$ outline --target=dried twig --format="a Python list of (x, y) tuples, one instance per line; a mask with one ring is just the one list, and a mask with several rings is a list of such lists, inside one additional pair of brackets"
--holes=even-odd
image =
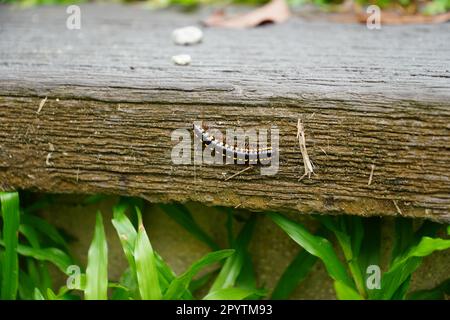
[(403, 213), (398, 205), (396, 200), (393, 200), (394, 205), (396, 208), (398, 213), (402, 216), (403, 216)]
[(254, 167), (251, 166), (247, 167), (244, 169), (232, 175), (224, 180), (225, 181), (227, 181), (243, 173), (244, 172), (249, 170), (253, 168)]
[(297, 128), (297, 136), (299, 143), (300, 150), (302, 155), (305, 171), (305, 172), (302, 177), (299, 178), (299, 181), (303, 179), (306, 176), (310, 177), (313, 172), (314, 174), (313, 167), (313, 166), (308, 154), (306, 146), (306, 141), (303, 126), (301, 119), (298, 119)]
[(322, 152), (327, 156), (328, 156), (327, 152), (321, 147), (319, 147)]
[(375, 166), (373, 163), (371, 166), (371, 172), (369, 177), (368, 186), (372, 183), (373, 176), (374, 172)]
[(39, 107), (37, 111), (37, 113), (38, 115), (41, 111), (47, 100), (47, 96), (43, 99), (42, 99), (39, 105)]
[(46, 166), (52, 166), (52, 162), (49, 160), (51, 160), (52, 152), (49, 152), (46, 157), (46, 162), (45, 160)]

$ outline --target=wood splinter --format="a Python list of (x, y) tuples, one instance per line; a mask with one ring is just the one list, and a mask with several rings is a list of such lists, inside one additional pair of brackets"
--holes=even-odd
[(225, 181), (227, 181), (245, 172), (246, 171), (247, 171), (253, 168), (252, 166), (249, 166), (244, 169), (232, 175), (224, 180)]
[(300, 181), (307, 175), (309, 179), (314, 172), (313, 169), (313, 165), (309, 157), (306, 146), (306, 142), (303, 125), (300, 118), (298, 119), (297, 128), (297, 136), (299, 143), (300, 150), (302, 155), (305, 171), (305, 173), (297, 180)]
[(39, 107), (36, 113), (39, 114), (41, 111), (47, 100), (47, 95), (45, 98), (40, 101)]
[(398, 204), (396, 200), (392, 200), (397, 211), (399, 215), (403, 216), (403, 213)]
[(368, 184), (366, 185), (370, 186), (372, 182), (374, 172), (375, 166), (373, 163), (371, 166), (371, 170), (368, 182)]

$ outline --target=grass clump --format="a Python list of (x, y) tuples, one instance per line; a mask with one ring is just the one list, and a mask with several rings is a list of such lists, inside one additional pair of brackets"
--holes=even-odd
[[(315, 216), (320, 226), (314, 233), (301, 224), (276, 213), (268, 213), (264, 216), (270, 219), (302, 248), (281, 276), (271, 295), (267, 289), (258, 287), (251, 253), (249, 247), (255, 227), (262, 215), (253, 214), (243, 218), (234, 214), (232, 210), (219, 208), (226, 216), (226, 226), (228, 246), (223, 248), (197, 224), (188, 208), (175, 204), (159, 206), (167, 215), (184, 228), (194, 237), (208, 246), (212, 251), (196, 261), (181, 274), (177, 274), (153, 248), (143, 223), (141, 212), (143, 201), (132, 198), (123, 198), (114, 206), (112, 224), (117, 232), (128, 266), (118, 281), (111, 281), (108, 276), (108, 245), (101, 212), (97, 213), (94, 234), (87, 256), (87, 265), (85, 269), (72, 257), (65, 235), (56, 228), (33, 213), (51, 203), (48, 196), (24, 208), (19, 206), (19, 194), (2, 192), (0, 196), (1, 207), (0, 232), (0, 295), (2, 299), (50, 300), (79, 299), (95, 300), (206, 299), (288, 299), (301, 282), (305, 280), (316, 263), (322, 263), (333, 282), (338, 299), (444, 299), (450, 292), (450, 279), (429, 290), (411, 292), (410, 287), (412, 275), (421, 264), (424, 258), (434, 252), (450, 248), (450, 227), (427, 221), (417, 224), (409, 219), (399, 218), (395, 220), (394, 235), (395, 241), (388, 264), (381, 265), (381, 219), (346, 216)], [(55, 291), (50, 270), (51, 265), (67, 276), (67, 283)], [(238, 233), (233, 232), (236, 218), (243, 223)], [(96, 196), (88, 198), (87, 203), (98, 201), (103, 197)]]

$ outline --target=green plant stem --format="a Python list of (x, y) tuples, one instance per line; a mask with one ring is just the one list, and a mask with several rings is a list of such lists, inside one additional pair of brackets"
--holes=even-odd
[(367, 299), (367, 292), (366, 294), (364, 279), (358, 262), (354, 260), (349, 260), (348, 263), (349, 268), (352, 276), (355, 282), (357, 289), (361, 296), (362, 296)]
[(2, 300), (12, 300), (16, 299), (18, 287), (18, 282), (19, 272), (17, 248), (18, 244), (18, 234), (20, 222), (19, 197), (18, 192), (2, 192), (0, 195), (1, 208), (3, 217), (3, 234), (5, 247), (5, 251), (2, 260), (2, 274), (1, 297)]

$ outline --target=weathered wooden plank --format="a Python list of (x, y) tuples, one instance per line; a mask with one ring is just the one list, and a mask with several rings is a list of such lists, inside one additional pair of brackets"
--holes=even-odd
[[(194, 47), (179, 47), (171, 44), (170, 33), (173, 28), (199, 21), (199, 15), (184, 15), (169, 11), (154, 13), (134, 7), (86, 5), (82, 7), (82, 29), (77, 31), (65, 29), (65, 7), (50, 7), (16, 11), (6, 6), (0, 6), (0, 189), (24, 188), (53, 192), (99, 192), (142, 196), (153, 201), (200, 201), (208, 204), (235, 206), (258, 210), (340, 213), (367, 215), (402, 215), (450, 221), (450, 56), (449, 25), (392, 27), (372, 32), (363, 26), (304, 22), (294, 18), (287, 24), (244, 31), (217, 29), (206, 29), (204, 43)], [(269, 127), (274, 124), (280, 128), (280, 170), (276, 176), (262, 176), (256, 168), (228, 181), (223, 179), (240, 170), (242, 166), (174, 166), (170, 158), (172, 129), (189, 128), (194, 120), (204, 120), (214, 127)], [(310, 179), (297, 180), (303, 173), (303, 165), (296, 137), (296, 124), (299, 117), (303, 119), (309, 155), (316, 166), (315, 173)], [(171, 55), (186, 52), (193, 56), (193, 65), (186, 67), (174, 66), (170, 60)], [(38, 115), (39, 102), (46, 95), (48, 99)], [(368, 185), (372, 164), (374, 168), (372, 183)]]

